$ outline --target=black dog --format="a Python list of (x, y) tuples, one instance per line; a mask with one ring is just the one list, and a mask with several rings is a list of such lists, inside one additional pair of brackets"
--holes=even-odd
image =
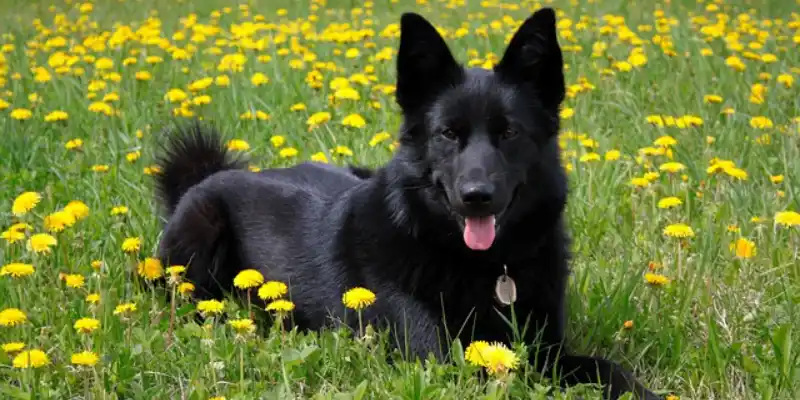
[[(187, 279), (197, 284), (197, 296), (221, 298), (231, 288), (233, 277), (244, 268), (257, 268), (269, 279), (287, 282), (295, 305), (294, 321), (302, 329), (319, 329), (338, 320), (353, 325), (353, 313), (344, 314), (341, 297), (347, 289), (361, 285), (377, 293), (377, 302), (365, 310), (364, 318), (375, 325), (390, 326), (393, 336), (412, 353), (424, 357), (431, 353), (441, 357), (440, 343), (444, 333), (462, 337), (462, 344), (474, 340), (511, 341), (512, 307), (519, 325), (528, 324), (523, 337), (527, 344), (541, 343), (529, 361), (540, 371), (558, 373), (563, 384), (603, 383), (607, 397), (616, 398), (629, 390), (646, 399), (658, 399), (619, 365), (607, 360), (568, 354), (563, 350), (565, 316), (564, 301), (568, 270), (568, 239), (562, 223), (568, 185), (560, 163), (556, 137), (559, 129), (559, 108), (565, 94), (562, 54), (556, 36), (554, 10), (544, 9), (533, 14), (519, 28), (494, 71), (462, 68), (434, 27), (418, 14), (403, 14), (397, 68), (397, 99), (404, 117), (397, 154), (385, 166), (373, 171), (359, 167), (344, 168), (312, 163), (254, 173), (244, 170), (244, 163), (228, 155), (217, 132), (197, 125), (179, 130), (166, 145), (158, 188), (170, 214), (159, 249), (164, 264), (188, 264)], [(496, 283), (505, 274), (516, 282), (516, 301), (509, 307), (497, 299), (514, 300), (508, 285), (496, 296)]]

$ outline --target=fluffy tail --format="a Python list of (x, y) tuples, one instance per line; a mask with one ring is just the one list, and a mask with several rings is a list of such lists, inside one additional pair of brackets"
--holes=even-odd
[(167, 208), (168, 214), (172, 214), (181, 198), (190, 188), (216, 172), (232, 169), (243, 169), (246, 165), (246, 161), (233, 156), (228, 152), (220, 133), (212, 127), (196, 122), (188, 125), (179, 126), (171, 132), (163, 147), (162, 152), (156, 163), (161, 167), (161, 174), (157, 176), (156, 185), (156, 193), (161, 201)]

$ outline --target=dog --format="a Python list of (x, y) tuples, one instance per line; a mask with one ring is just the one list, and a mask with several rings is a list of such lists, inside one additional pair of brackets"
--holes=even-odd
[(181, 127), (171, 134), (158, 161), (162, 169), (156, 191), (168, 214), (158, 251), (164, 265), (187, 264), (186, 279), (195, 284), (197, 298), (219, 298), (235, 290), (231, 282), (240, 270), (256, 267), (267, 279), (288, 282), (295, 326), (312, 331), (340, 323), (358, 327), (354, 313), (346, 313), (340, 299), (347, 289), (360, 286), (377, 293), (377, 302), (362, 311), (365, 322), (388, 328), (398, 345), (412, 355), (444, 357), (443, 335), (454, 335), (462, 340), (511, 341), (510, 320), (529, 327), (521, 336), (527, 345), (539, 344), (528, 360), (539, 371), (556, 375), (563, 386), (585, 383), (601, 383), (606, 398), (615, 399), (628, 391), (643, 399), (659, 399), (620, 365), (605, 359), (572, 354), (565, 350), (565, 306), (570, 240), (563, 222), (568, 189), (557, 146), (560, 107), (565, 95), (562, 55), (556, 32), (554, 10), (545, 7), (530, 15), (515, 32), (494, 69), (467, 69), (457, 62), (439, 32), (421, 15), (405, 12), (400, 19), (401, 32), (396, 64), (396, 101), (403, 114), (398, 147), (389, 162), (375, 169), (308, 162), (284, 168), (266, 169), (257, 173), (246, 170), (246, 162), (226, 151), (219, 131), (198, 123)]

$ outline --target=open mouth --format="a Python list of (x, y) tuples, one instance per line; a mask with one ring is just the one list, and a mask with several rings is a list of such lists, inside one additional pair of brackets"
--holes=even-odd
[(470, 216), (465, 216), (456, 211), (453, 207), (446, 190), (440, 186), (445, 198), (445, 205), (450, 213), (457, 222), (463, 234), (463, 239), (466, 246), (471, 249), (481, 251), (488, 250), (493, 244), (503, 216), (510, 208), (516, 198), (516, 188), (512, 194), (512, 198), (503, 210), (497, 214)]

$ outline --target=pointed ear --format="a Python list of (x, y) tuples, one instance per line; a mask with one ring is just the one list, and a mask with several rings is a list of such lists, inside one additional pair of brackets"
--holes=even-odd
[(405, 112), (412, 112), (424, 105), (449, 85), (455, 84), (461, 77), (463, 72), (461, 66), (456, 62), (444, 40), (432, 24), (420, 15), (413, 13), (404, 13), (401, 18), (400, 27), (401, 31), (397, 62), (397, 71), (396, 96), (398, 104)]
[(543, 8), (536, 12), (524, 21), (512, 38), (501, 60), (494, 69), (501, 79), (510, 83), (527, 85), (533, 89), (544, 107), (556, 110), (560, 104), (564, 100), (565, 90), (562, 53), (557, 38), (555, 12), (550, 8)]

